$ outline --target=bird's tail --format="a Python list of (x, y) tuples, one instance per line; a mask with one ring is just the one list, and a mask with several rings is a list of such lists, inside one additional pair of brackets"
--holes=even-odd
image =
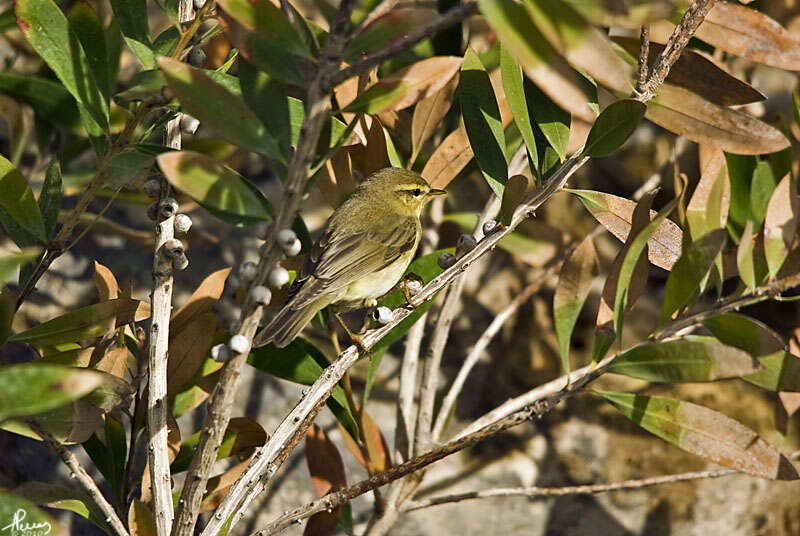
[(267, 326), (255, 337), (253, 347), (262, 346), (271, 342), (280, 348), (287, 346), (313, 318), (317, 313), (329, 304), (327, 300), (323, 298), (312, 301), (300, 308), (293, 308), (291, 301), (283, 307)]

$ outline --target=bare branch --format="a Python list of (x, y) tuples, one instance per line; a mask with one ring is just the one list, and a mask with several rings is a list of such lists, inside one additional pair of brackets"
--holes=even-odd
[(59, 455), (63, 462), (70, 470), (72, 475), (78, 482), (106, 517), (105, 520), (117, 536), (130, 536), (113, 508), (105, 498), (95, 482), (79, 463), (76, 456), (46, 430), (34, 418), (27, 418), (26, 421), (30, 428), (45, 441), (52, 450)]
[(640, 48), (638, 62), (638, 76), (636, 88), (639, 93), (643, 91), (648, 78), (649, 68), (648, 64), (649, 52), (649, 26), (644, 26), (641, 28), (640, 39)]
[(695, 0), (688, 8), (679, 24), (673, 32), (664, 49), (649, 72), (648, 78), (637, 98), (643, 102), (647, 102), (655, 96), (666, 78), (673, 64), (677, 61), (686, 45), (713, 6), (715, 0)]
[[(317, 73), (310, 83), (306, 103), (306, 117), (301, 128), (296, 150), (290, 162), (279, 211), (273, 222), (257, 270), (257, 275), (250, 286), (262, 285), (270, 272), (277, 264), (282, 254), (275, 240), (277, 232), (292, 225), (296, 215), (316, 150), (317, 143), (329, 111), (330, 101), (327, 90), (329, 77), (338, 67), (346, 42), (345, 32), (355, 0), (343, 0), (331, 26), (331, 30), (320, 59)], [(238, 381), (265, 308), (248, 298), (241, 315), (241, 325), (236, 334), (244, 337), (248, 343), (243, 352), (234, 354), (225, 365), (212, 394), (200, 439), (188, 473), (179, 504), (179, 516), (173, 536), (187, 536), (192, 534), (209, 474), (229, 421)], [(233, 500), (241, 500), (243, 496), (234, 494), (235, 485), (205, 528), (203, 534), (216, 534), (227, 519), (229, 514), (235, 507)], [(318, 404), (312, 404), (297, 422), (299, 434), (285, 444), (289, 453), (305, 431), (329, 395), (329, 389)], [(247, 470), (236, 483), (248, 482), (249, 486), (260, 486), (259, 478), (244, 480)], [(231, 528), (242, 518), (239, 514), (231, 520)], [(249, 467), (257, 464), (257, 456)]]
[(554, 398), (553, 400), (546, 400), (507, 417), (473, 434), (450, 442), (402, 464), (393, 467), (336, 493), (329, 494), (321, 499), (308, 504), (284, 515), (264, 529), (253, 533), (253, 536), (267, 536), (281, 531), (291, 525), (316, 513), (336, 507), (349, 501), (354, 498), (419, 470), (454, 453), (469, 447), (491, 436), (535, 418), (539, 418), (551, 410), (559, 400)]
[(661, 476), (635, 480), (629, 480), (615, 483), (561, 487), (551, 487), (504, 488), (467, 492), (442, 496), (410, 502), (405, 505), (402, 512), (407, 512), (445, 504), (450, 504), (466, 500), (500, 497), (523, 496), (530, 498), (545, 498), (572, 495), (588, 495), (623, 490), (639, 489), (659, 485), (692, 480), (717, 478), (741, 473), (732, 469), (718, 469)]
[(496, 315), (476, 343), (465, 359), (459, 371), (441, 405), (435, 424), (432, 436), (435, 440), (439, 440), (443, 434), (444, 428), (453, 410), (457, 398), (461, 392), (469, 374), (482, 355), (490, 342), (506, 322), (529, 298), (539, 290), (557, 268), (551, 267), (544, 276), (535, 283), (528, 286), (512, 300), (508, 306)]

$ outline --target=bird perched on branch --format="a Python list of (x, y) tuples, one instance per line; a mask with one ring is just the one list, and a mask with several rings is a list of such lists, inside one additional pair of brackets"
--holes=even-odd
[(310, 251), (290, 290), (288, 300), (274, 318), (256, 337), (254, 347), (272, 342), (278, 347), (286, 347), (321, 309), (333, 305), (333, 311), (353, 341), (362, 346), (359, 334), (351, 333), (338, 313), (364, 308), (375, 307), (379, 299), (395, 288), (413, 259), (421, 237), (420, 215), (423, 208), (434, 196), (446, 194), (444, 190), (432, 189), (419, 174), (400, 168), (385, 168), (375, 173), (362, 182), (348, 199), (338, 207), (329, 219), (323, 232)]

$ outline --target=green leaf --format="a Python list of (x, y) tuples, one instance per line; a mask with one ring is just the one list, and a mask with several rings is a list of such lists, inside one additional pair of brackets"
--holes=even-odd
[(38, 508), (31, 502), (13, 493), (4, 490), (0, 490), (0, 519), (4, 523), (4, 527), (9, 523), (14, 521), (21, 511), (24, 513), (24, 518), (20, 522), (36, 528), (29, 531), (10, 531), (17, 535), (32, 534), (38, 531), (42, 534), (57, 534), (61, 532), (59, 527), (50, 516)]
[(470, 143), (475, 154), (476, 161), (490, 187), (498, 198), (502, 198), (502, 193), (508, 177), (505, 136), (498, 106), (489, 77), (476, 53), (472, 49), (468, 49), (462, 65), (458, 91), (464, 123)]
[(13, 417), (37, 414), (60, 406), (82, 397), (92, 391), (102, 383), (104, 377), (99, 372), (82, 368), (32, 363), (24, 363), (0, 368), (0, 421)]
[(247, 106), (239, 95), (215, 81), (198, 69), (192, 67), (185, 63), (161, 57), (159, 65), (165, 75), (168, 85), (175, 93), (187, 112), (215, 131), (228, 141), (244, 149), (262, 154), (279, 162), (284, 161), (276, 142), (255, 115)]
[(674, 199), (657, 214), (651, 221), (632, 241), (622, 263), (615, 297), (614, 308), (614, 331), (619, 336), (622, 325), (622, 320), (627, 303), (628, 291), (636, 265), (648, 242), (658, 226), (664, 221), (669, 213), (674, 209), (678, 202), (679, 198)]
[(312, 57), (309, 49), (286, 18), (281, 10), (268, 0), (218, 0), (218, 4), (226, 14), (234, 19), (249, 31), (254, 33), (269, 46), (285, 54), (294, 54), (311, 59)]
[(0, 92), (32, 107), (38, 118), (42, 118), (58, 126), (71, 130), (78, 128), (79, 124), (79, 116), (75, 101), (67, 90), (59, 83), (33, 75), (19, 75), (8, 72), (0, 72)]
[(45, 230), (45, 235), (48, 239), (52, 237), (54, 233), (60, 208), (62, 183), (61, 168), (58, 160), (54, 158), (49, 165), (47, 169), (44, 183), (38, 201), (38, 206), (43, 218), (43, 223)]
[(736, 255), (738, 273), (740, 278), (750, 291), (754, 292), (758, 284), (757, 280), (754, 244), (753, 224), (752, 220), (748, 220), (743, 230), (737, 250), (737, 257)]
[(691, 340), (687, 338), (662, 342), (656, 342), (638, 345), (615, 358), (606, 371), (655, 382), (704, 382), (753, 374), (761, 368), (757, 361), (747, 353), (732, 346), (728, 346), (717, 343), (714, 339), (702, 338)]
[(526, 97), (529, 102), (536, 124), (549, 145), (554, 149), (561, 162), (565, 161), (568, 144), (571, 120), (570, 114), (559, 107), (543, 92), (536, 86), (528, 81), (524, 83)]
[(105, 478), (110, 483), (118, 505), (123, 498), (122, 491), (128, 450), (125, 430), (121, 423), (111, 416), (106, 414), (104, 427), (102, 436), (103, 440), (95, 433), (86, 441), (82, 443), (83, 448)]
[(608, 106), (599, 116), (589, 133), (585, 146), (584, 155), (592, 157), (601, 157), (609, 155), (623, 145), (634, 132), (646, 110), (646, 106), (639, 101), (632, 99), (622, 99)]
[[(250, 449), (260, 447), (267, 441), (267, 435), (263, 428), (256, 422), (248, 418), (240, 417), (230, 419), (217, 454), (217, 460), (221, 460), (231, 456), (246, 452)], [(180, 450), (170, 467), (171, 473), (174, 474), (188, 470), (202, 432), (198, 431), (180, 444)]]
[(750, 187), (750, 206), (756, 229), (759, 229), (764, 220), (769, 200), (778, 182), (777, 178), (768, 162), (759, 161), (753, 173), (752, 181)]
[(798, 478), (797, 472), (780, 451), (757, 434), (737, 421), (710, 409), (687, 402), (666, 398), (611, 392), (595, 391), (631, 420), (649, 432), (682, 449), (717, 464), (762, 478), (784, 480), (793, 480)]
[(141, 320), (149, 316), (149, 305), (138, 300), (123, 298), (119, 298), (102, 302), (69, 312), (10, 337), (8, 341), (24, 342), (36, 345), (52, 345), (87, 340), (102, 336), (111, 330), (135, 321)]
[(727, 232), (723, 229), (717, 229), (704, 235), (699, 239), (689, 245), (673, 267), (668, 277), (664, 293), (660, 325), (664, 325), (671, 318), (673, 314), (685, 305), (695, 293), (699, 291), (701, 284), (706, 277), (727, 240)]
[(539, 169), (537, 145), (531, 122), (525, 91), (522, 72), (506, 47), (501, 46), (500, 66), (503, 86), (514, 120), (527, 147), (533, 163), (533, 169)]
[[(0, 207), (6, 214), (18, 225), (28, 233), (33, 236), (41, 243), (45, 243), (47, 239), (43, 220), (34, 196), (24, 177), (10, 162), (0, 155)], [(11, 231), (5, 217), (0, 217), (0, 221), (10, 235)], [(31, 244), (17, 244), (22, 248)]]
[[(89, 495), (80, 490), (42, 482), (26, 482), (14, 489), (14, 494), (39, 506), (70, 511), (90, 521), (106, 533), (110, 533), (108, 525), (104, 522), (105, 516)], [(24, 523), (30, 523), (27, 510)], [(19, 534), (24, 534), (29, 531), (23, 531)]]
[(18, 267), (27, 263), (37, 258), (39, 254), (40, 250), (36, 248), (32, 248), (21, 251), (21, 253), (9, 254), (0, 255), (0, 288), (13, 277)]
[(178, 151), (162, 154), (157, 158), (158, 164), (168, 181), (177, 189), (184, 192), (200, 203), (215, 215), (231, 223), (250, 224), (272, 218), (273, 210), (269, 202), (257, 188), (245, 178), (233, 170), (202, 154), (190, 151)]
[(757, 373), (743, 377), (744, 380), (770, 391), (800, 391), (800, 359), (784, 350), (784, 342), (779, 335), (762, 323), (752, 318), (734, 313), (726, 313), (703, 320), (703, 325), (719, 340), (725, 344), (739, 348), (758, 358), (764, 368)]
[(92, 72), (91, 65), (77, 36), (70, 28), (67, 19), (53, 0), (20, 0), (15, 4), (19, 27), (31, 45), (50, 67), (65, 87), (81, 105), (85, 106), (92, 118), (104, 131), (108, 131), (108, 102), (104, 99)]
[[(278, 348), (271, 344), (253, 349), (248, 357), (248, 364), (271, 375), (304, 385), (312, 385), (322, 374), (325, 368), (330, 364), (323, 354), (310, 343), (301, 338), (297, 338), (284, 348)], [(358, 427), (354, 418), (349, 409), (344, 390), (337, 384), (327, 402), (328, 407), (332, 410), (338, 420), (354, 438), (358, 438)]]
[(115, 17), (130, 49), (142, 63), (145, 69), (154, 69), (156, 65), (156, 57), (151, 47), (148, 24), (148, 17), (146, 0), (110, 0)]
[(103, 26), (94, 8), (85, 0), (79, 0), (71, 9), (68, 16), (69, 26), (78, 38), (85, 52), (89, 66), (99, 89), (106, 103), (108, 102), (110, 91), (110, 79), (107, 53)]
[(581, 310), (589, 294), (593, 280), (598, 274), (598, 260), (592, 237), (590, 236), (583, 240), (564, 263), (561, 270), (553, 301), (553, 309), (554, 323), (565, 374), (569, 374), (571, 369), (569, 359), (570, 338)]
[(741, 230), (748, 220), (753, 218), (750, 211), (750, 187), (752, 178), (758, 159), (754, 156), (725, 153), (730, 183), (730, 200), (729, 219)]

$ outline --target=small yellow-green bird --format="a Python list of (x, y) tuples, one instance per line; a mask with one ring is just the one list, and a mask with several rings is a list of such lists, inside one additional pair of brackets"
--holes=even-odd
[(423, 208), (434, 196), (446, 194), (444, 190), (432, 189), (419, 174), (400, 168), (386, 168), (376, 172), (362, 182), (348, 199), (338, 207), (329, 219), (323, 232), (312, 248), (303, 267), (299, 272), (290, 290), (288, 300), (274, 318), (256, 337), (254, 347), (272, 342), (279, 348), (289, 344), (320, 310), (333, 304), (335, 313), (376, 306), (378, 300), (393, 288), (402, 277), (414, 256), (421, 237), (420, 215)]

